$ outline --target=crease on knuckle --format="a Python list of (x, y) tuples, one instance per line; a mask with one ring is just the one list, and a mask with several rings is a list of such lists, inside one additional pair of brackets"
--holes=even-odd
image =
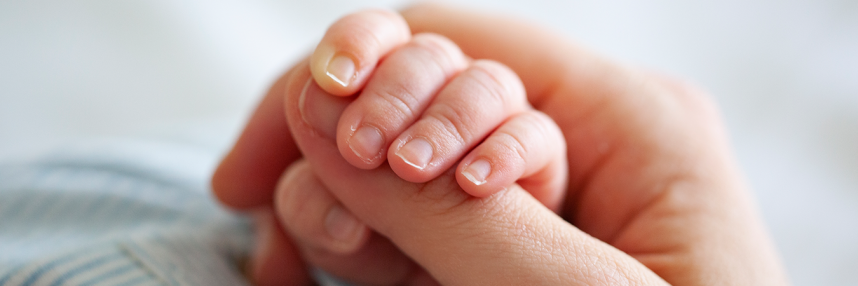
[(376, 96), (386, 105), (393, 109), (394, 112), (386, 111), (381, 114), (388, 115), (395, 114), (399, 115), (401, 120), (403, 120), (416, 116), (416, 108), (419, 104), (419, 103), (413, 94), (406, 88), (398, 84), (395, 88), (383, 89), (377, 91)]
[(495, 135), (497, 139), (497, 142), (503, 146), (508, 150), (514, 151), (513, 154), (517, 156), (517, 159), (526, 164), (528, 162), (527, 158), (528, 158), (527, 154), (529, 153), (529, 145), (522, 143), (524, 142), (520, 135), (513, 132), (509, 132), (505, 130), (499, 130)]
[(427, 115), (430, 118), (440, 124), (441, 129), (446, 131), (458, 143), (464, 146), (468, 142), (475, 136), (472, 131), (467, 128), (467, 126), (473, 126), (473, 120), (468, 111), (453, 107), (447, 104), (437, 104), (433, 107), (435, 111)]
[(473, 81), (484, 94), (488, 95), (492, 102), (498, 103), (500, 107), (510, 105), (513, 101), (511, 100), (513, 96), (512, 88), (505, 84), (506, 81), (499, 77), (497, 68), (490, 68), (485, 64), (478, 64), (472, 66), (471, 73)]
[(550, 129), (551, 123), (549, 123), (552, 119), (543, 114), (542, 114), (537, 111), (531, 111), (521, 115), (521, 119), (525, 125), (523, 128), (527, 130), (536, 131), (534, 132), (529, 132), (528, 136), (533, 136), (537, 138), (536, 142), (547, 142), (550, 140), (558, 140), (561, 138), (552, 138), (557, 136), (553, 136), (561, 134)]
[(417, 44), (424, 53), (428, 54), (429, 64), (438, 68), (438, 70), (445, 74), (452, 70), (456, 69), (458, 60), (456, 58), (462, 58), (461, 52), (447, 39), (440, 35), (429, 33), (425, 33), (417, 36)]

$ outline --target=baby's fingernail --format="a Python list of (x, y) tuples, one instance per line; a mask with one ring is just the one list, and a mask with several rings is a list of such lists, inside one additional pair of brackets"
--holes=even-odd
[(384, 143), (384, 140), (381, 133), (377, 128), (370, 126), (362, 126), (356, 130), (354, 134), (349, 138), (348, 143), (353, 152), (360, 158), (365, 161), (371, 161), (379, 156), (382, 147)]
[(329, 235), (335, 239), (342, 242), (348, 242), (353, 240), (359, 238), (363, 226), (361, 222), (357, 220), (354, 216), (340, 206), (334, 205), (329, 211), (325, 219), (325, 228)]
[(340, 116), (344, 110), (352, 100), (350, 97), (340, 97), (329, 94), (320, 88), (311, 77), (304, 87), (299, 98), (299, 109), (302, 119), (308, 124), (314, 128), (314, 130), (324, 137), (334, 139), (336, 135), (336, 129)]
[(485, 183), (487, 178), (491, 171), (491, 164), (487, 161), (483, 159), (478, 160), (473, 162), (464, 169), (463, 175), (470, 181), (476, 185), (481, 185)]
[(349, 57), (345, 55), (340, 54), (335, 56), (328, 64), (327, 68), (326, 73), (330, 78), (344, 87), (347, 87), (356, 75), (355, 73), (356, 69), (355, 62)]
[(421, 170), (425, 168), (431, 160), (433, 155), (433, 147), (429, 142), (421, 138), (416, 138), (403, 145), (396, 153), (396, 155), (403, 159), (408, 164)]

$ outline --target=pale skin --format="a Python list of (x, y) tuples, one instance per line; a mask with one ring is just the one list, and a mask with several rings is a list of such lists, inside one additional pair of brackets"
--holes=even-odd
[[(429, 5), (418, 5), (400, 13), (362, 12), (350, 20), (366, 25), (333, 25), (308, 62), (300, 63), (276, 82), (257, 110), (234, 148), (221, 164), (213, 179), (213, 189), (222, 202), (237, 209), (257, 209), (261, 238), (250, 271), (258, 284), (309, 284), (308, 264), (361, 284), (546, 285), (570, 284), (787, 285), (785, 274), (733, 160), (714, 104), (701, 92), (675, 80), (625, 67), (601, 58), (541, 28), (499, 17)], [(397, 154), (399, 135), (421, 132), (419, 114), (402, 120), (372, 122), (384, 139), (377, 156), (360, 156), (363, 149), (350, 147), (349, 139), (355, 134), (349, 120), (374, 120), (350, 95), (371, 85), (387, 61), (375, 65), (381, 58), (399, 53), (423, 32), (431, 32), (448, 39), (471, 59), (490, 59), (496, 62), (468, 61), (442, 75), (453, 78), (449, 83), (428, 84), (443, 90), (423, 103), (424, 113), (443, 101), (441, 94), (477, 63), (498, 67), (498, 86), (508, 86), (519, 78), (505, 76), (504, 66), (520, 78), (529, 104), (555, 122), (562, 138), (534, 148), (543, 150), (558, 141), (567, 152), (560, 168), (527, 152), (511, 168), (517, 170), (476, 185), (462, 175), (475, 152), (482, 152), (477, 140), (432, 141), (435, 147), (461, 145), (449, 153), (435, 152), (432, 160), (439, 160), (434, 168), (417, 168)], [(493, 120), (482, 119), (475, 138), (490, 137), (518, 114), (532, 114), (526, 105), (512, 105)], [(350, 81), (334, 80), (326, 70), (336, 54), (348, 53), (357, 64)], [(552, 191), (536, 191), (566, 177), (565, 198), (552, 213), (549, 199), (534, 199)], [(372, 34), (376, 44), (364, 46), (347, 44), (353, 27)], [(356, 225), (348, 231), (330, 232), (338, 218), (353, 217)], [(501, 148), (484, 150), (483, 157), (504, 154)], [(515, 98), (515, 88), (505, 88), (509, 93), (499, 98)], [(427, 131), (422, 138), (446, 138)]]

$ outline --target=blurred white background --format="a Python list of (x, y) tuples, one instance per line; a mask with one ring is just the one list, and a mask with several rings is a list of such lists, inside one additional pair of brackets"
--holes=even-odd
[[(738, 156), (795, 285), (858, 285), (858, 42), (858, 0), (720, 0), (686, 1), (666, 0), (554, 1), (470, 0), (460, 5), (509, 14), (548, 26), (609, 57), (682, 76), (708, 89), (721, 105)], [(234, 139), (261, 94), (279, 73), (311, 49), (329, 24), (343, 14), (365, 7), (403, 7), (406, 1), (285, 1), (259, 0), (235, 2), (207, 1), (0, 1), (0, 156), (37, 152), (74, 141), (96, 138), (123, 138), (174, 142), (193, 146), (219, 157)]]

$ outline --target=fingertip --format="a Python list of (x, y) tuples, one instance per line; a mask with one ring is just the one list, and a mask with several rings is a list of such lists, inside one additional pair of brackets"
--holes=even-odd
[(387, 140), (382, 129), (372, 124), (363, 123), (356, 126), (344, 124), (342, 119), (338, 128), (337, 143), (340, 153), (347, 162), (358, 168), (366, 170), (373, 169), (381, 165), (384, 161), (384, 156), (386, 149)]
[(485, 158), (479, 158), (470, 162), (464, 161), (459, 164), (456, 176), (457, 182), (462, 189), (469, 194), (476, 197), (486, 197), (500, 190), (493, 186), (497, 184), (494, 179), (490, 185), (489, 182), (489, 178), (492, 174), (493, 167), (491, 162)]
[(352, 95), (363, 87), (379, 60), (394, 48), (407, 42), (411, 35), (409, 27), (401, 15), (393, 11), (379, 9), (362, 11), (344, 16), (331, 25), (315, 50), (310, 60), (310, 65), (313, 76), (319, 86), (329, 93), (340, 96)]
[(236, 173), (231, 168), (234, 164), (229, 153), (227, 154), (215, 170), (210, 180), (210, 184), (212, 192), (218, 201), (222, 204), (230, 208), (237, 209), (242, 209), (254, 205), (254, 203), (249, 203), (243, 197), (238, 195), (234, 190), (235, 188), (234, 184), (236, 181), (232, 175)]
[(436, 149), (435, 144), (432, 139), (422, 137), (410, 138), (397, 139), (388, 152), (387, 157), (391, 168), (401, 179), (414, 183), (424, 183), (436, 177), (438, 170), (433, 170), (435, 166), (433, 159)]
[(511, 153), (516, 152), (494, 142), (487, 144), (482, 144), (470, 152), (459, 164), (456, 171), (456, 180), (460, 187), (467, 193), (475, 197), (487, 197), (506, 189), (511, 185), (515, 184), (525, 171), (525, 163), (517, 156)]

